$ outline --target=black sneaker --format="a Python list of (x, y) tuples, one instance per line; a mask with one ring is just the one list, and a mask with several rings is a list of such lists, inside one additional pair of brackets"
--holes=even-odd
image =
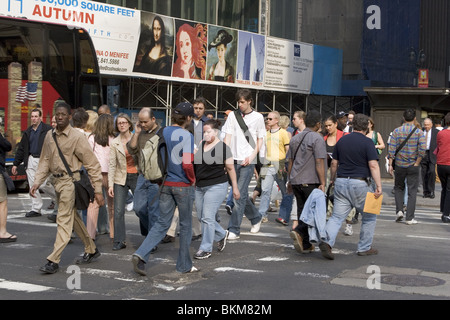
[(228, 215), (232, 215), (232, 210), (231, 206), (227, 205), (225, 207), (228, 214)]
[(331, 247), (326, 243), (325, 242), (321, 242), (319, 245), (319, 247), (323, 256), (328, 259), (330, 260), (334, 260), (334, 255), (333, 255)]
[(194, 253), (194, 258), (197, 259), (201, 260), (209, 258), (211, 256), (211, 252), (208, 252), (200, 250), (195, 254)]
[(226, 229), (226, 234), (224, 238), (219, 241), (217, 245), (218, 251), (221, 252), (225, 249), (226, 244), (229, 233), (228, 229), (227, 231)]
[(142, 276), (146, 276), (147, 274), (145, 270), (145, 262), (135, 255), (133, 255), (132, 260), (133, 265), (134, 269), (135, 272)]
[(54, 274), (58, 271), (59, 267), (59, 265), (58, 264), (47, 260), (48, 262), (44, 266), (40, 268), (40, 271), (48, 274)]
[(38, 217), (42, 215), (43, 214), (33, 211), (29, 211), (31, 212), (26, 213), (25, 217)]
[(77, 264), (88, 264), (92, 262), (93, 260), (97, 258), (101, 255), (97, 248), (96, 248), (95, 252), (91, 254), (89, 253), (84, 253), (83, 257), (77, 260), (76, 263)]

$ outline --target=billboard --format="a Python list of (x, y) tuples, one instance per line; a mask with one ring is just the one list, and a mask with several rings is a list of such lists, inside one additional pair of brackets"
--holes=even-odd
[(389, 86), (412, 86), (417, 73), (416, 66), (416, 61), (410, 61), (410, 52), (414, 50), (419, 50), (420, 27), (420, 16), (421, 0), (410, 0), (406, 1), (402, 0), (364, 0), (364, 18), (361, 63), (365, 79), (369, 80), (378, 85)]
[(101, 74), (115, 76), (126, 76), (228, 86), (265, 89), (310, 94), (314, 69), (314, 54), (313, 45), (269, 37), (258, 34), (192, 21), (183, 20), (142, 11), (86, 0), (6, 0), (0, 2), (0, 14), (47, 22), (59, 23), (84, 28), (89, 32), (95, 46)]

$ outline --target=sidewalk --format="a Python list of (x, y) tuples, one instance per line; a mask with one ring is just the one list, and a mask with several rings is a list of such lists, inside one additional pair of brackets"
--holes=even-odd
[[(440, 208), (441, 190), (441, 184), (437, 182), (435, 189), (435, 198), (433, 199), (427, 198), (423, 198), (422, 188), (420, 185), (418, 190), (417, 197), (416, 205), (418, 206), (425, 207)], [(395, 206), (395, 199), (394, 195), (392, 191), (394, 187), (394, 179), (384, 178), (382, 179), (383, 195), (383, 205), (391, 205)]]

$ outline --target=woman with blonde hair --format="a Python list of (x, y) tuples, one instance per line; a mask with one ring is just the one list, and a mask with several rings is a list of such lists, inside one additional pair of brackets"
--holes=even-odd
[(110, 148), (108, 182), (108, 196), (114, 199), (114, 239), (113, 250), (120, 250), (126, 248), (125, 210), (127, 196), (129, 191), (134, 193), (137, 183), (138, 173), (136, 165), (132, 155), (127, 151), (127, 144), (131, 139), (134, 128), (130, 118), (127, 114), (122, 113), (117, 116), (116, 121), (115, 128), (119, 135), (111, 142)]
[(84, 130), (89, 138), (90, 133), (91, 134), (95, 127), (96, 122), (98, 119), (99, 115), (95, 112), (91, 110), (87, 110), (86, 112), (88, 113), (89, 117), (89, 118), (84, 129)]
[[(109, 166), (110, 146), (115, 136), (114, 123), (114, 118), (110, 115), (104, 114), (99, 116), (93, 130), (88, 139), (91, 146), (101, 166), (103, 179), (103, 190), (107, 195)], [(87, 227), (89, 234), (93, 240), (95, 240), (97, 228), (99, 209), (99, 204), (95, 201), (89, 205), (87, 213)], [(107, 198), (107, 206), (109, 219), (110, 237), (114, 238), (114, 227), (113, 223), (114, 219), (114, 205), (113, 198), (108, 195)]]
[(279, 119), (279, 125), (280, 127), (288, 132), (290, 138), (292, 138), (294, 131), (294, 129), (290, 127), (289, 126), (290, 122), (291, 122), (289, 117), (285, 115), (281, 115)]

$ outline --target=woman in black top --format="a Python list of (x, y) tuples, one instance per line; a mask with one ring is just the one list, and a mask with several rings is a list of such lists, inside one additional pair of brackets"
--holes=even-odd
[(223, 251), (225, 247), (228, 234), (215, 219), (217, 213), (220, 207), (227, 195), (229, 180), (233, 189), (233, 195), (236, 200), (240, 199), (240, 194), (237, 185), (236, 173), (234, 169), (234, 163), (232, 154), (230, 148), (219, 139), (219, 135), (220, 121), (214, 120), (209, 120), (203, 126), (204, 134), (204, 138), (194, 158), (194, 166), (196, 177), (195, 202), (198, 217), (202, 225), (202, 242), (198, 251), (193, 257), (197, 259), (205, 259), (211, 256), (212, 248), (214, 240), (218, 242), (218, 250)]

